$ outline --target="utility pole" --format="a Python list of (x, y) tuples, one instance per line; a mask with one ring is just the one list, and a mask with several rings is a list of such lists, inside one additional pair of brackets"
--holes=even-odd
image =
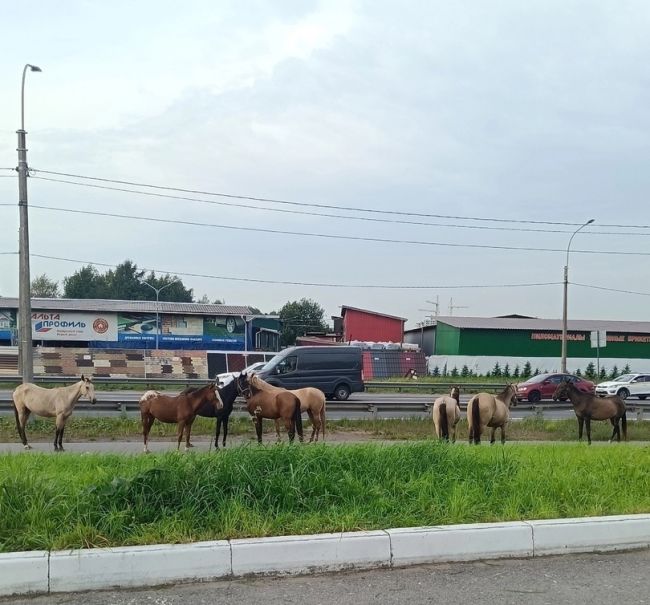
[(33, 360), (32, 337), (30, 266), (28, 216), (28, 206), (27, 183), (28, 172), (26, 138), (26, 133), (24, 123), (24, 98), (25, 78), (27, 70), (40, 73), (40, 68), (34, 65), (26, 64), (23, 70), (21, 89), (21, 128), (17, 131), (18, 139), (18, 171), (19, 196), (18, 202), (19, 208), (19, 313), (18, 322), (20, 346), (19, 350), (20, 370), (23, 383), (33, 382)]
[(159, 348), (160, 323), (159, 314), (159, 298), (160, 292), (166, 288), (175, 284), (182, 280), (175, 280), (165, 285), (160, 288), (155, 287), (149, 283), (141, 279), (140, 283), (149, 287), (156, 293), (156, 340), (155, 338), (156, 350), (160, 349)]

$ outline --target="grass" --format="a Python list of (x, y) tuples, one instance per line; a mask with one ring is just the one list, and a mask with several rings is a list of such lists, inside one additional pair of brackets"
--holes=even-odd
[[(416, 440), (431, 439), (433, 435), (433, 425), (429, 419), (409, 419), (363, 420), (328, 420), (327, 425), (328, 433), (359, 433), (361, 439), (373, 438), (384, 440)], [(141, 426), (139, 418), (125, 416), (121, 417), (92, 418), (80, 416), (72, 416), (66, 425), (64, 441), (94, 441), (141, 440)], [(507, 439), (517, 441), (577, 441), (577, 423), (575, 419), (565, 420), (543, 420), (531, 417), (523, 420), (510, 422), (507, 429)], [(53, 441), (54, 431), (53, 420), (33, 417), (28, 424), (27, 431), (29, 441)], [(18, 442), (14, 415), (0, 416), (0, 442)], [(632, 441), (650, 441), (650, 421), (628, 422), (628, 439)], [(229, 436), (253, 436), (252, 423), (246, 418), (232, 417), (229, 424)], [(215, 435), (215, 419), (197, 418), (192, 429), (192, 436), (204, 436)], [(151, 431), (151, 438), (170, 438), (176, 435), (176, 425), (155, 422)], [(592, 422), (592, 440), (597, 441), (607, 441), (611, 434), (611, 424), (603, 422)], [(457, 440), (467, 440), (467, 424), (463, 419), (458, 425)], [(264, 424), (266, 434), (274, 433), (274, 424), (267, 420)], [(311, 432), (311, 425), (305, 418), (303, 424), (306, 436)], [(496, 438), (501, 438), (498, 430)]]
[(242, 447), (211, 454), (131, 456), (109, 455), (0, 455), (0, 551), (10, 551), (185, 542), (201, 540), (458, 523), (649, 512), (650, 506), (650, 448), (618, 446), (591, 448), (579, 444), (493, 447), (464, 447), (432, 442), (386, 445), (376, 444), (300, 447), (296, 446)]

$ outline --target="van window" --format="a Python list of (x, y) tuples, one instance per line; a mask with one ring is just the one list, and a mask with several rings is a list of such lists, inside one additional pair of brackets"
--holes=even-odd
[(277, 374), (286, 374), (295, 371), (297, 366), (297, 356), (294, 355), (286, 357), (279, 362), (276, 367), (275, 370)]

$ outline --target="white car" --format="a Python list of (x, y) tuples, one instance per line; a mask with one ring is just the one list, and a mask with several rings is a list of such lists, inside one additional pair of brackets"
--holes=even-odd
[(644, 400), (650, 395), (650, 374), (636, 374), (635, 373), (622, 375), (611, 381), (603, 382), (597, 385), (595, 390), (596, 394), (602, 396), (613, 395), (617, 395), (623, 399), (625, 399), (631, 396)]
[[(222, 383), (232, 377), (233, 378), (238, 376), (242, 373), (239, 370), (234, 372), (229, 372), (221, 373), (216, 376), (216, 380), (218, 383)], [(244, 368), (243, 372), (247, 374), (251, 372), (255, 372), (261, 370), (266, 364), (266, 362), (256, 362)]]

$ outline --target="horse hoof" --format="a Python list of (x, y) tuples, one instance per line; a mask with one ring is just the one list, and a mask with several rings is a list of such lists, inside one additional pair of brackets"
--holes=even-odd
[(186, 447), (186, 451), (188, 448), (192, 448), (196, 447), (194, 445), (190, 443), (191, 444), (187, 444)]
[(25, 450), (31, 450), (32, 448), (32, 446), (28, 444), (25, 444), (24, 447)]

